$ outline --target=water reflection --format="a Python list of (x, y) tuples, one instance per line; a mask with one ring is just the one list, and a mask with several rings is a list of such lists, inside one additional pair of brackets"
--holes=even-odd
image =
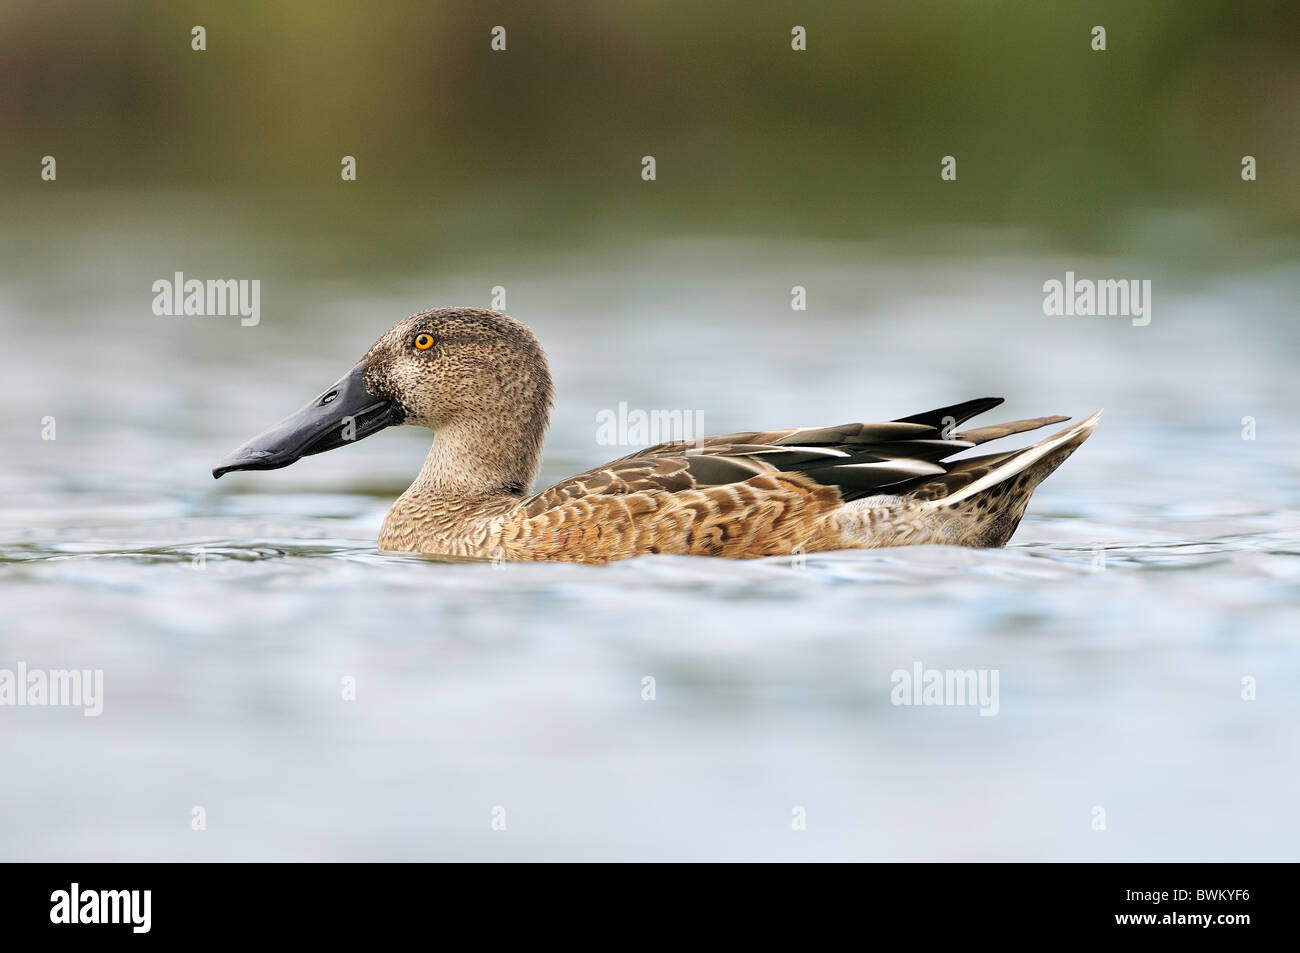
[[(895, 258), (855, 245), (648, 242), (631, 251), (592, 247), (469, 263), (377, 283), (294, 277), (281, 258), (266, 258), (262, 324), (152, 316), (147, 281), (175, 251), (149, 240), (114, 261), (112, 246), (63, 263), (64, 295), (48, 273), (7, 271), (0, 292), (10, 406), (0, 425), (8, 456), (0, 475), (0, 583), (6, 596), (0, 663), (104, 669), (105, 711), (92, 727), (58, 709), (0, 710), (0, 757), (23, 770), (0, 772), (0, 850), (7, 859), (564, 857), (1291, 858), (1300, 845), (1289, 811), (1299, 793), (1295, 637), (1300, 579), (1296, 404), (1290, 372), (1300, 341), (1294, 268), (1202, 276), (1155, 264), (1153, 323), (1044, 317), (1041, 282), (1087, 261), (1059, 252)], [(1007, 417), (1108, 410), (1097, 435), (1039, 490), (1010, 549), (989, 552), (933, 547), (739, 563), (655, 557), (610, 566), (490, 565), (376, 553), (373, 540), (384, 511), (420, 465), (428, 437), (402, 430), (279, 471), (210, 480), (217, 456), (339, 374), (397, 317), (437, 303), (479, 303), (499, 283), (550, 352), (560, 394), (541, 480), (555, 480), (616, 455), (597, 441), (598, 414), (619, 405), (699, 408), (714, 432), (892, 417), (982, 393), (1007, 394)], [(1000, 713), (890, 705), (890, 672), (923, 666), (1000, 672)], [(809, 288), (809, 312), (790, 313), (791, 285)], [(209, 831), (188, 829), (193, 804), (208, 808)], [(507, 807), (508, 833), (490, 830), (493, 807)], [(38, 439), (44, 416), (57, 418), (57, 440)], [(1090, 829), (1094, 806), (1106, 806), (1109, 829)], [(807, 831), (791, 831), (792, 807), (806, 808)], [(340, 679), (355, 678), (356, 701), (341, 699)], [(1258, 421), (1256, 440), (1241, 439), (1245, 416)], [(1243, 701), (1243, 678), (1257, 679), (1257, 699)]]

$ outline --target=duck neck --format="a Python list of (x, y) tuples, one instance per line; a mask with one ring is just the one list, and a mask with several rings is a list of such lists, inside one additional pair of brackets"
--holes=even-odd
[(539, 466), (542, 436), (547, 422), (543, 419), (535, 430), (521, 422), (517, 429), (503, 426), (499, 421), (490, 427), (481, 427), (472, 422), (453, 422), (439, 429), (419, 474), (403, 496), (421, 501), (492, 502), (508, 498), (517, 500), (523, 497), (531, 487)]

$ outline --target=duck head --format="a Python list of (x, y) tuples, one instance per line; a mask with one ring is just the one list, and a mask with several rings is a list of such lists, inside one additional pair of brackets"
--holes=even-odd
[(533, 334), (521, 323), (504, 314), (476, 308), (440, 308), (414, 315), (385, 332), (349, 372), (298, 411), (225, 456), (212, 471), (216, 479), (231, 471), (275, 469), (288, 466), (301, 458), (353, 443), (392, 425), (404, 424), (427, 427), (439, 435), (429, 461), (442, 460), (435, 470), (456, 470), (468, 481), (519, 493), (530, 484), (535, 473), (554, 391), (545, 355)]

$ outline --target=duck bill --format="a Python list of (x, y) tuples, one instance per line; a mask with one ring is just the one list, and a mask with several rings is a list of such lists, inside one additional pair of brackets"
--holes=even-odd
[(230, 471), (275, 469), (288, 466), (304, 456), (320, 453), (358, 441), (385, 428), (402, 422), (404, 415), (399, 405), (391, 400), (375, 396), (367, 391), (363, 377), (365, 363), (358, 363), (352, 370), (310, 404), (247, 442), (222, 459), (212, 471), (215, 479)]

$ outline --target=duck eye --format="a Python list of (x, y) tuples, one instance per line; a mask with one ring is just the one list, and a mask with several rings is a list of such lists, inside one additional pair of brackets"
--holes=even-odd
[(427, 350), (432, 347), (434, 340), (431, 334), (425, 333), (420, 333), (414, 339), (414, 347), (419, 350)]

